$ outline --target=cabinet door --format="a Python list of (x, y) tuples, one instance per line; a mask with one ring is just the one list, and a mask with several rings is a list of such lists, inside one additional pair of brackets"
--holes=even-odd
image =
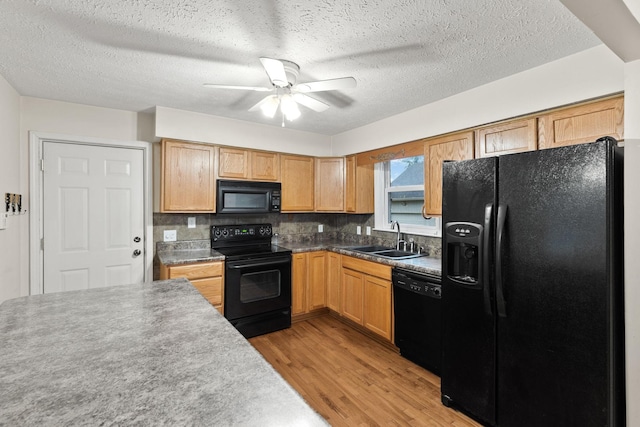
[(369, 276), (365, 276), (364, 281), (364, 326), (373, 332), (389, 340), (392, 340), (392, 329), (391, 314), (392, 310), (391, 295), (391, 282), (375, 277)]
[(218, 176), (222, 178), (228, 178), (245, 179), (249, 178), (249, 168), (250, 154), (248, 150), (230, 148), (226, 147), (220, 147), (218, 150)]
[(591, 142), (603, 136), (611, 136), (619, 140), (623, 140), (623, 97), (612, 98), (568, 108), (549, 113), (538, 118), (538, 144), (541, 149)]
[(374, 213), (374, 168), (373, 164), (358, 167), (356, 155), (346, 157), (345, 161), (346, 165), (345, 188), (345, 211), (351, 213)]
[(214, 147), (209, 145), (188, 143), (179, 141), (163, 140), (162, 145), (161, 174), (161, 195), (160, 208), (161, 212), (215, 212), (215, 194)]
[(345, 184), (344, 175), (344, 158), (315, 158), (316, 167), (315, 182), (315, 211), (326, 211), (339, 212), (344, 211), (344, 188)]
[(343, 268), (342, 271), (342, 315), (347, 318), (359, 324), (363, 325), (364, 283), (364, 276), (362, 273)]
[(251, 179), (261, 181), (278, 181), (280, 170), (280, 156), (276, 153), (256, 151), (251, 151)]
[(516, 120), (484, 127), (480, 128), (475, 131), (475, 136), (476, 158), (528, 151), (534, 151), (537, 147), (536, 118), (522, 120)]
[(281, 211), (288, 212), (314, 211), (314, 158), (305, 156), (285, 155), (281, 155), (280, 161), (281, 165), (282, 198)]
[(431, 139), (426, 141), (425, 146), (425, 208), (424, 210), (426, 215), (442, 215), (442, 166), (444, 161), (457, 161), (461, 160), (472, 159), (474, 151), (473, 138), (473, 131), (468, 131)]
[(307, 302), (309, 311), (326, 307), (326, 276), (327, 272), (326, 263), (326, 251), (318, 251), (308, 253), (308, 295)]
[(307, 259), (308, 261), (307, 253), (297, 253), (292, 255), (292, 307), (291, 309), (292, 315), (301, 314), (307, 312), (308, 308), (307, 303), (307, 294), (306, 290), (307, 286)]
[(327, 307), (335, 312), (340, 313), (341, 309), (341, 255), (331, 252), (327, 252), (327, 270), (326, 279), (327, 293)]

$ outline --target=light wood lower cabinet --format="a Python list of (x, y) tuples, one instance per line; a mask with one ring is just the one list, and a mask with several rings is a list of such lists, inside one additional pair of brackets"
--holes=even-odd
[(180, 278), (187, 278), (200, 293), (222, 314), (224, 314), (224, 297), (223, 293), (224, 287), (224, 262), (216, 261), (218, 262), (206, 262), (167, 266), (163, 264), (160, 265), (160, 280)]
[(292, 254), (292, 315), (297, 315), (306, 314), (326, 307), (326, 277), (327, 273), (326, 260), (326, 251), (313, 251), (315, 252), (298, 253)]
[(327, 307), (340, 314), (342, 305), (341, 302), (341, 294), (342, 296), (341, 287), (341, 255), (333, 252), (327, 252), (327, 274), (326, 278), (327, 298)]
[(389, 341), (393, 341), (392, 326), (392, 296), (391, 267), (347, 256), (342, 256), (342, 315), (348, 319), (362, 325), (369, 330)]

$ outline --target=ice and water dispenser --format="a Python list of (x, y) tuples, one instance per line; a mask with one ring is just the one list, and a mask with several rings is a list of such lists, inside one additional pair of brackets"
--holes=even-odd
[(447, 277), (451, 280), (465, 285), (474, 286), (480, 284), (480, 270), (483, 227), (479, 224), (467, 222), (451, 222), (446, 224), (447, 258)]

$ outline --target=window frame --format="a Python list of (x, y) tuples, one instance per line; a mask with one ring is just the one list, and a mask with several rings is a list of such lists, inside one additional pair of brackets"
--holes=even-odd
[[(391, 222), (389, 218), (388, 194), (393, 191), (390, 185), (390, 168), (388, 167), (389, 161), (375, 163), (374, 168), (374, 186), (375, 190), (374, 199), (374, 230), (378, 231), (391, 232), (396, 233), (397, 231), (391, 229)], [(425, 226), (400, 223), (401, 232), (404, 233), (432, 237), (442, 237), (441, 217), (434, 217), (435, 221), (434, 226)], [(395, 187), (405, 191), (425, 190), (424, 185), (409, 186)]]

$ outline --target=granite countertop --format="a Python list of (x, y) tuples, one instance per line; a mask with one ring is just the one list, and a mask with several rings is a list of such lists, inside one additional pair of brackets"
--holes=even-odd
[[(279, 244), (280, 247), (291, 249), (293, 253), (326, 250), (392, 266), (402, 267), (416, 271), (437, 276), (441, 276), (441, 258), (425, 256), (404, 260), (395, 260), (349, 250), (349, 247), (358, 246), (354, 243), (347, 245), (338, 240), (329, 240), (325, 241), (296, 243), (284, 242)], [(178, 249), (166, 249), (158, 251), (157, 255), (160, 262), (165, 265), (176, 265), (195, 262), (214, 261), (224, 261), (224, 256), (218, 252), (209, 248), (203, 248), (199, 242), (198, 246), (190, 247), (186, 244)]]
[(200, 294), (186, 279), (176, 279), (141, 285), (120, 286), (24, 297), (6, 301), (0, 305), (0, 425), (40, 426), (45, 425), (244, 425), (248, 426), (327, 425), (240, 334)]

